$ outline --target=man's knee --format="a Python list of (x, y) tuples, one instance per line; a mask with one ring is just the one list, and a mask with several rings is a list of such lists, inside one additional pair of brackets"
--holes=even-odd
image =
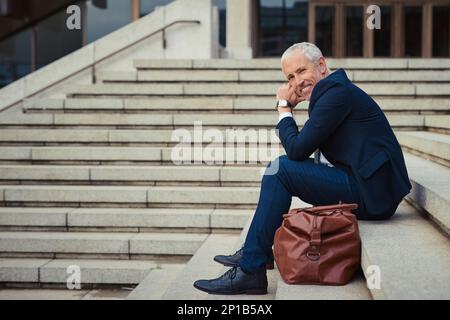
[(280, 169), (282, 169), (286, 167), (288, 161), (290, 161), (286, 155), (281, 155), (283, 156), (280, 156), (271, 161), (266, 168), (265, 174), (263, 175), (277, 175), (280, 171)]

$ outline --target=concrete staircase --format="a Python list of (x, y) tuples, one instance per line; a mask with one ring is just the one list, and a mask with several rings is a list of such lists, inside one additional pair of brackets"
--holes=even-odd
[[(202, 121), (203, 129), (214, 129), (226, 133), (229, 129), (245, 130), (272, 129), (278, 119), (273, 109), (275, 90), (284, 80), (279, 68), (279, 61), (272, 59), (249, 60), (134, 60), (135, 70), (123, 71), (107, 70), (96, 75), (97, 84), (72, 86), (65, 89), (66, 99), (45, 97), (23, 101), (23, 105), (1, 112), (0, 118), (0, 282), (5, 287), (66, 287), (70, 265), (80, 266), (82, 287), (124, 286), (134, 288), (128, 299), (227, 299), (231, 297), (210, 296), (194, 289), (191, 284), (195, 279), (216, 277), (226, 269), (211, 260), (215, 254), (232, 253), (241, 246), (258, 198), (263, 163), (236, 162), (228, 163), (173, 165), (171, 154), (177, 142), (172, 139), (173, 129), (184, 129), (192, 133), (197, 147), (207, 147), (214, 139), (198, 142), (193, 132), (194, 121)], [(391, 220), (383, 222), (360, 222), (363, 245), (362, 270), (349, 285), (342, 287), (290, 286), (282, 283), (277, 270), (269, 272), (269, 295), (259, 297), (241, 296), (232, 299), (365, 299), (450, 298), (450, 216), (447, 211), (449, 205), (450, 59), (330, 59), (330, 68), (344, 67), (352, 80), (375, 98), (385, 112), (404, 150), (413, 189)], [(271, 142), (280, 150), (271, 157), (284, 153), (276, 136), (270, 134), (263, 139), (257, 135), (235, 145), (246, 149), (245, 156), (263, 140)], [(381, 287), (367, 289), (365, 277), (371, 280), (373, 264), (381, 270)], [(307, 119), (307, 104), (302, 104), (295, 112), (299, 126)], [(233, 142), (227, 149), (236, 157), (234, 142), (226, 136), (224, 143)], [(309, 205), (295, 199), (292, 207)]]

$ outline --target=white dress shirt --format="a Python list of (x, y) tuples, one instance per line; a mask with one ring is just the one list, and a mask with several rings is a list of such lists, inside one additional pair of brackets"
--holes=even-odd
[(293, 117), (293, 114), (290, 112), (283, 112), (279, 114), (279, 118), (278, 123), (283, 119), (287, 117)]

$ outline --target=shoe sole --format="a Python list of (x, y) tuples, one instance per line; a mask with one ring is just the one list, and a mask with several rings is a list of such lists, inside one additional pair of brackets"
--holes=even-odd
[(254, 295), (264, 295), (268, 293), (267, 290), (268, 289), (255, 289), (243, 290), (236, 292), (215, 292), (209, 291), (199, 287), (194, 284), (193, 286), (197, 289), (212, 295), (237, 295), (241, 294)]
[[(227, 267), (238, 267), (238, 265), (234, 264), (225, 263), (217, 260), (215, 258), (214, 261), (223, 265)], [(273, 270), (274, 268), (274, 263), (270, 263), (272, 264), (266, 264), (266, 269), (269, 270)]]

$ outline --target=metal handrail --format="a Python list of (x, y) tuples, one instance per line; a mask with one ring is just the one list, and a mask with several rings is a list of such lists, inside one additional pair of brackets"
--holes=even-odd
[[(164, 51), (167, 47), (166, 34), (165, 30), (174, 25), (181, 23), (188, 23), (201, 24), (201, 20), (176, 20), (141, 38), (140, 38), (124, 47), (123, 47), (116, 51), (107, 55), (104, 57), (96, 61), (94, 61), (86, 66), (73, 72), (66, 76), (56, 81), (33, 93), (33, 95), (41, 92), (71, 77), (75, 74), (83, 71), (91, 67), (96, 68), (95, 65), (109, 58), (114, 55), (119, 53), (157, 34), (162, 31), (163, 36), (162, 43)], [(16, 101), (9, 105), (0, 110), (0, 111), (4, 111), (12, 106), (18, 102)], [(93, 83), (95, 83), (95, 69), (92, 72), (93, 79)], [(21, 101), (29, 96), (29, 95), (22, 97)]]

